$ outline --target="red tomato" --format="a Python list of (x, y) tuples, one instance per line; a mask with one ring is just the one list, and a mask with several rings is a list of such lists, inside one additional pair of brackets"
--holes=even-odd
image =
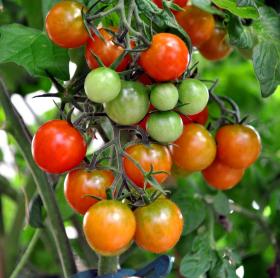
[(127, 205), (115, 200), (103, 200), (92, 206), (85, 215), (83, 221), (83, 228), (86, 239), (93, 250), (104, 256), (113, 256), (118, 255), (125, 251), (130, 245), (133, 239), (135, 233), (136, 225), (134, 214)]
[(32, 143), (32, 154), (35, 161), (38, 166), (43, 170), (49, 173), (57, 174), (65, 172), (79, 165), (82, 161), (85, 156), (86, 152), (86, 143), (82, 136), (77, 129), (76, 129), (66, 121), (62, 120), (51, 120), (46, 123), (40, 127), (33, 138)]
[(214, 140), (212, 136), (209, 132), (204, 126), (197, 124), (192, 123), (185, 126), (183, 133), (179, 139), (175, 141), (172, 147), (172, 157), (175, 164), (181, 168), (187, 171), (200, 171), (208, 167), (212, 163), (215, 158), (216, 154), (216, 145)]
[(141, 74), (137, 80), (138, 81), (145, 85), (152, 85), (153, 83), (153, 82), (149, 76), (147, 74), (143, 73), (144, 74)]
[(114, 180), (114, 176), (111, 170), (98, 170), (88, 171), (84, 169), (78, 169), (70, 172), (66, 177), (64, 184), (64, 193), (67, 200), (70, 206), (76, 211), (81, 214), (85, 214), (90, 207), (95, 204), (98, 200), (86, 195), (91, 195), (102, 198), (102, 199), (106, 199), (106, 189), (110, 187)]
[(208, 107), (205, 107), (202, 111), (196, 114), (192, 115), (186, 116), (182, 114), (180, 114), (181, 119), (182, 118), (184, 125), (194, 122), (194, 123), (198, 123), (202, 125), (205, 125), (208, 119)]
[[(176, 4), (181, 7), (185, 7), (187, 5), (188, 1), (189, 0), (174, 0), (173, 3)], [(157, 4), (158, 7), (163, 8), (162, 0), (153, 0), (154, 3)]]
[(179, 12), (176, 16), (178, 23), (183, 27), (190, 37), (192, 42), (194, 46), (198, 47), (205, 42), (210, 38), (214, 31), (215, 25), (215, 21), (213, 15), (203, 10), (202, 10), (195, 6), (186, 6), (185, 11)]
[[(156, 144), (152, 144), (148, 146), (141, 144), (136, 144), (130, 146), (125, 149), (125, 152), (138, 162), (145, 171), (148, 172), (152, 169), (150, 168), (153, 167), (153, 171), (164, 171), (168, 172), (171, 170), (172, 162), (170, 153), (167, 147), (160, 145)], [(138, 186), (144, 188), (144, 176), (134, 163), (128, 158), (124, 157), (123, 162), (124, 169), (129, 178)], [(162, 173), (153, 175), (156, 180), (160, 183), (164, 182), (167, 178), (169, 174)]]
[(258, 133), (252, 126), (246, 125), (235, 124), (233, 125), (228, 125), (221, 127), (218, 131), (216, 135), (217, 149), (217, 155), (220, 161), (225, 164), (233, 168), (239, 169), (248, 167), (256, 161), (261, 151), (261, 141), (260, 137)]
[(144, 207), (137, 208), (134, 213), (136, 220), (136, 230), (134, 239), (137, 245), (142, 248), (148, 251), (155, 253), (161, 253), (165, 252), (174, 247), (180, 238), (183, 228), (183, 218), (182, 214), (180, 210), (175, 203), (167, 199), (163, 198), (160, 198), (152, 203)]
[[(99, 67), (98, 63), (92, 52), (96, 54), (104, 64), (107, 68), (123, 53), (124, 49), (120, 46), (117, 45), (112, 41), (113, 37), (110, 33), (102, 28), (98, 30), (105, 40), (105, 42), (96, 35), (93, 36), (93, 41), (90, 37), (87, 44), (85, 55), (88, 66), (92, 69)], [(119, 65), (116, 70), (121, 71), (125, 70), (131, 61), (131, 57), (127, 54)], [(115, 31), (117, 30), (112, 30)]]
[(242, 178), (244, 174), (244, 169), (235, 169), (228, 166), (222, 163), (216, 159), (210, 166), (202, 171), (202, 173), (205, 179), (209, 185), (217, 189), (221, 190), (225, 190), (230, 189), (237, 185), (240, 181)]
[(67, 48), (74, 48), (79, 47), (83, 45), (87, 42), (89, 36), (83, 22), (81, 10), (85, 7), (83, 5), (77, 2), (73, 1), (61, 1), (52, 7), (52, 8), (47, 15), (46, 20), (46, 30), (51, 40), (56, 44), (62, 47)]
[(177, 36), (172, 34), (166, 33), (159, 33), (154, 35), (152, 41), (151, 46), (145, 51), (141, 53), (140, 57), (139, 62), (147, 74), (157, 81), (166, 81), (173, 80), (180, 77), (186, 69), (188, 64), (188, 60), (189, 52), (187, 47), (183, 41)]
[(209, 40), (208, 40), (199, 47), (199, 50), (202, 56), (209, 60), (213, 60), (214, 61), (223, 59), (231, 53), (232, 49), (227, 40), (226, 35), (227, 37), (227, 33), (224, 29), (218, 28), (216, 27), (212, 35)]
[(147, 129), (146, 126), (147, 122), (149, 118), (150, 114), (147, 114), (142, 121), (141, 121), (137, 124), (140, 126), (145, 130)]

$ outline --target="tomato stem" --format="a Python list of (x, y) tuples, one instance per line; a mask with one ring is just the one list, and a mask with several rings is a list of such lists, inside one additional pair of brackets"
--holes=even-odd
[(119, 267), (119, 256), (111, 256), (109, 257), (105, 256), (101, 256), (100, 254), (99, 258), (98, 267), (98, 275), (102, 275), (111, 274), (117, 272)]

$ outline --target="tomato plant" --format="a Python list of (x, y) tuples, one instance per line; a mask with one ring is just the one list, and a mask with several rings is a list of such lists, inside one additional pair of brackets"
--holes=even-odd
[[(181, 7), (185, 7), (187, 5), (188, 1), (189, 0), (174, 0), (173, 3), (179, 5)], [(158, 5), (158, 7), (162, 8), (163, 7), (162, 0), (154, 0), (152, 1)]]

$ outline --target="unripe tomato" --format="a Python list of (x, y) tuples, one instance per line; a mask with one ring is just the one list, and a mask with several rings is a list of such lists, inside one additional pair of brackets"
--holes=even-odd
[(185, 116), (185, 115), (180, 114), (181, 119), (182, 118), (184, 126), (185, 125), (191, 123), (198, 123), (202, 125), (205, 125), (207, 123), (208, 119), (208, 107), (206, 106), (202, 111), (196, 114), (192, 115)]
[(206, 59), (214, 61), (223, 59), (231, 53), (232, 49), (226, 37), (227, 33), (224, 29), (216, 27), (211, 37), (204, 43), (199, 47), (199, 50), (202, 56), (204, 56)]
[(187, 115), (193, 115), (198, 113), (202, 111), (206, 106), (208, 102), (209, 98), (208, 88), (207, 87), (204, 83), (197, 79), (185, 79), (179, 86), (179, 98), (180, 104), (183, 104), (178, 109), (182, 114)]
[(148, 112), (149, 106), (149, 100), (148, 91), (146, 87), (139, 82), (127, 81), (122, 81), (122, 87), (120, 92), (116, 98), (111, 101), (104, 104), (105, 110), (109, 117), (115, 122), (122, 125), (130, 125), (135, 124), (142, 120)]
[(217, 155), (219, 160), (223, 163), (233, 168), (239, 169), (248, 167), (256, 161), (260, 154), (261, 150), (261, 141), (260, 137), (258, 133), (252, 126), (246, 125), (235, 124), (233, 125), (228, 125), (221, 127), (218, 131), (216, 135), (217, 149)]
[(157, 81), (168, 81), (173, 80), (180, 77), (184, 72), (187, 68), (189, 57), (188, 59), (189, 52), (187, 47), (183, 40), (177, 36), (173, 34), (167, 33), (159, 33), (153, 36), (151, 45), (147, 50), (141, 53), (140, 57), (139, 62), (147, 74)]
[(121, 89), (121, 80), (118, 74), (113, 70), (109, 68), (101, 67), (91, 71), (87, 76), (85, 80), (84, 86), (85, 92), (88, 98), (93, 102), (102, 103), (110, 101), (117, 97)]
[(213, 15), (195, 6), (186, 6), (185, 11), (179, 12), (176, 16), (177, 21), (184, 29), (189, 35), (194, 46), (198, 47), (208, 40), (214, 32), (215, 25), (215, 21)]
[[(141, 144), (135, 144), (137, 145), (132, 145), (126, 148), (125, 152), (141, 165), (142, 168), (148, 173), (153, 167), (153, 171), (161, 171), (170, 172), (172, 164), (171, 156), (169, 151), (167, 147), (160, 145), (156, 144), (152, 144), (148, 146)], [(138, 186), (143, 188), (145, 180), (143, 175), (136, 165), (128, 158), (124, 157), (123, 162), (124, 169), (128, 177)], [(167, 179), (168, 175), (167, 173), (161, 173), (157, 174), (152, 175), (159, 183), (163, 183)], [(151, 187), (148, 183), (146, 187)]]
[(74, 170), (67, 174), (66, 178), (64, 182), (64, 192), (66, 199), (71, 207), (77, 212), (81, 214), (85, 214), (89, 208), (93, 205), (98, 202), (98, 200), (86, 195), (90, 195), (101, 198), (106, 199), (106, 189), (110, 187), (114, 180), (114, 176), (112, 171), (108, 170), (96, 170), (88, 171), (84, 169), (77, 169), (79, 170)]
[(216, 154), (216, 145), (214, 140), (212, 136), (209, 132), (204, 126), (197, 124), (192, 123), (185, 126), (183, 133), (179, 139), (175, 141), (171, 152), (174, 163), (181, 168), (187, 171), (200, 171), (206, 168), (214, 161)]
[(92, 206), (85, 215), (83, 221), (83, 230), (88, 243), (93, 250), (104, 256), (115, 256), (124, 252), (130, 245), (133, 239), (135, 233), (136, 225), (134, 214), (127, 205), (115, 200), (103, 200)]
[[(113, 41), (113, 35), (108, 32), (102, 28), (98, 30), (104, 38), (105, 42), (95, 34), (93, 35), (93, 39), (89, 38), (87, 45), (85, 55), (88, 66), (92, 69), (99, 67), (98, 63), (92, 52), (97, 55), (106, 67), (108, 67), (123, 53), (124, 49), (120, 46), (116, 45)], [(116, 70), (121, 71), (125, 70), (131, 61), (131, 57), (127, 54), (119, 65)]]
[(49, 37), (54, 43), (62, 47), (67, 48), (74, 48), (79, 47), (83, 45), (87, 42), (89, 36), (83, 22), (82, 15), (82, 10), (84, 6), (76, 1), (61, 1), (52, 7), (52, 8), (48, 13), (46, 19), (46, 30)]
[(160, 198), (152, 203), (144, 207), (137, 208), (134, 213), (136, 220), (136, 230), (134, 239), (137, 245), (142, 248), (148, 251), (155, 253), (163, 253), (174, 247), (180, 238), (183, 228), (183, 218), (182, 214), (180, 210), (175, 203), (167, 199), (164, 198)]
[(161, 143), (169, 143), (173, 142), (180, 137), (183, 131), (183, 123), (181, 118), (180, 118), (179, 114), (173, 111), (166, 111), (164, 112), (156, 112), (151, 114), (148, 119), (146, 125), (148, 134), (155, 140)]
[(178, 101), (179, 95), (178, 96), (178, 91), (175, 85), (171, 83), (163, 83), (157, 85), (153, 87), (150, 95), (150, 100), (153, 106), (157, 109), (161, 111), (165, 111), (172, 110), (176, 105)]
[(82, 136), (77, 129), (76, 129), (66, 121), (62, 120), (51, 120), (41, 126), (36, 133), (33, 138), (32, 143), (32, 153), (34, 160), (39, 167), (43, 170), (49, 173), (57, 174), (65, 172), (70, 170), (80, 164), (85, 156), (86, 152), (86, 143)]
[(202, 171), (203, 176), (209, 185), (217, 189), (222, 190), (227, 190), (232, 188), (238, 184), (242, 178), (244, 174), (244, 169), (235, 169), (228, 166), (222, 163), (218, 160), (216, 159), (211, 165)]

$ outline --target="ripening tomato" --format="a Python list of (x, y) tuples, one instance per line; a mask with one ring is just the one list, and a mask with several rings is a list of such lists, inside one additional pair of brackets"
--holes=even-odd
[(222, 190), (227, 190), (232, 188), (238, 184), (242, 178), (244, 174), (244, 169), (235, 169), (228, 166), (222, 163), (218, 160), (216, 159), (211, 165), (202, 171), (203, 176), (209, 185), (217, 189)]
[(48, 13), (46, 19), (46, 30), (49, 37), (54, 43), (62, 47), (67, 48), (74, 48), (79, 47), (83, 45), (87, 42), (89, 36), (83, 22), (82, 13), (83, 5), (75, 1), (61, 1), (52, 7), (52, 8)]
[[(95, 34), (93, 35), (93, 39), (89, 38), (87, 45), (85, 55), (88, 66), (92, 69), (99, 67), (98, 63), (92, 52), (97, 55), (106, 67), (108, 67), (122, 54), (124, 50), (121, 46), (117, 45), (113, 42), (113, 35), (104, 29), (102, 28), (98, 30), (104, 38), (105, 42)], [(129, 64), (131, 60), (130, 55), (126, 55), (123, 59), (119, 65), (116, 70), (120, 72), (126, 69)]]
[(217, 150), (217, 155), (220, 161), (229, 166), (236, 169), (244, 168), (248, 167), (256, 161), (260, 154), (261, 150), (261, 140), (259, 135), (257, 131), (251, 126), (247, 125), (234, 124), (232, 125), (226, 125), (220, 128), (216, 134)]
[(65, 172), (79, 165), (82, 161), (85, 156), (86, 152), (86, 143), (79, 131), (66, 121), (64, 120), (51, 120), (41, 126), (36, 133), (33, 138), (32, 143), (32, 153), (34, 160), (39, 167), (43, 170), (49, 173), (57, 174)]
[(159, 33), (153, 36), (151, 45), (147, 50), (141, 53), (140, 57), (139, 62), (147, 74), (157, 81), (168, 81), (173, 80), (180, 77), (184, 72), (187, 68), (189, 57), (189, 52), (187, 47), (183, 40), (177, 36), (173, 34), (167, 33)]
[(88, 171), (84, 169), (78, 169), (72, 171), (68, 173), (64, 182), (64, 193), (67, 200), (70, 206), (76, 211), (81, 214), (85, 214), (89, 208), (93, 205), (98, 202), (98, 200), (86, 195), (90, 195), (106, 199), (106, 189), (110, 187), (114, 180), (114, 176), (112, 171), (108, 170), (100, 170), (96, 169), (91, 171)]
[(133, 239), (134, 233), (135, 235), (136, 223), (135, 218), (133, 213), (127, 205), (115, 200), (104, 200), (97, 203), (90, 208), (85, 215), (83, 221), (83, 230), (88, 243), (93, 250), (104, 256), (115, 256), (120, 254), (126, 250), (130, 245)]
[(160, 198), (152, 203), (144, 207), (137, 208), (134, 212), (136, 220), (136, 230), (134, 239), (137, 245), (142, 248), (148, 251), (155, 253), (161, 253), (165, 252), (174, 247), (180, 238), (183, 228), (183, 218), (182, 214), (180, 210), (175, 203), (165, 198)]
[(214, 61), (223, 59), (231, 53), (232, 49), (227, 39), (227, 33), (225, 29), (216, 27), (211, 37), (199, 47), (200, 54), (206, 58), (206, 59)]
[(186, 6), (185, 11), (179, 12), (176, 16), (177, 21), (188, 34), (189, 35), (194, 46), (198, 47), (208, 40), (214, 32), (215, 25), (215, 21), (213, 15), (195, 6), (189, 5), (191, 6)]
[[(152, 166), (153, 171), (163, 171), (168, 172), (171, 170), (172, 162), (170, 153), (167, 147), (161, 145), (155, 144), (151, 144), (147, 146), (143, 144), (137, 144), (129, 146), (124, 151), (132, 158), (139, 163), (146, 172), (150, 171)], [(143, 175), (134, 163), (133, 161), (126, 157), (123, 157), (123, 164), (124, 170), (129, 178), (138, 186), (143, 188), (145, 180)], [(168, 175), (167, 173), (159, 173), (152, 176), (160, 183), (164, 182), (167, 179)], [(146, 186), (149, 187), (149, 185)]]
[(194, 123), (190, 123), (184, 127), (183, 133), (179, 139), (175, 141), (172, 147), (172, 154), (173, 162), (178, 166), (183, 169), (187, 171), (200, 171), (206, 168), (214, 161), (216, 154), (216, 145), (214, 140), (212, 136), (209, 132), (204, 126)]
[(194, 123), (198, 123), (202, 125), (205, 125), (207, 123), (208, 119), (208, 107), (206, 106), (202, 111), (196, 114), (192, 115), (186, 116), (182, 114), (180, 116), (182, 119), (184, 125), (194, 122)]

